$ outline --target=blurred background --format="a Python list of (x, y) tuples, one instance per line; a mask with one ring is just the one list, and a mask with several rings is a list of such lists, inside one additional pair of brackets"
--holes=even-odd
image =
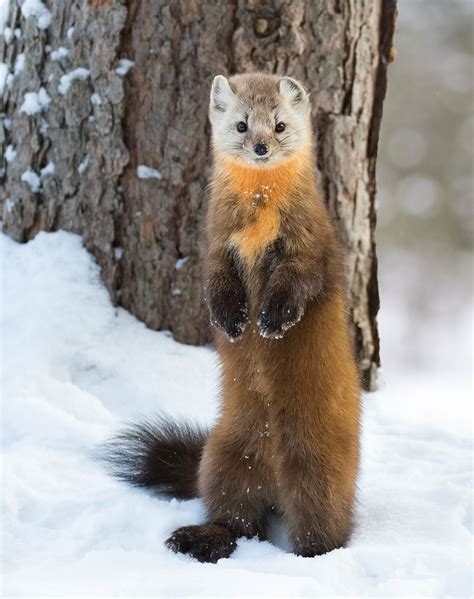
[(398, 30), (394, 40), (398, 55), (388, 70), (388, 87), (380, 136), (377, 172), (378, 196), (378, 220), (377, 235), (381, 297), (380, 325), (382, 361), (385, 372), (396, 366), (396, 370), (456, 370), (472, 376), (473, 237), (473, 160), (474, 114), (473, 28), (474, 4), (473, 0), (398, 0)]

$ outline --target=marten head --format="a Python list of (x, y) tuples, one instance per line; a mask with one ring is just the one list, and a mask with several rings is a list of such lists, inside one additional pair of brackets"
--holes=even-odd
[(311, 145), (310, 105), (308, 96), (301, 84), (293, 78), (259, 73), (236, 75), (228, 79), (220, 75), (215, 77), (212, 85), (209, 110), (212, 127), (213, 146), (217, 151), (234, 158), (239, 162), (262, 168), (273, 167), (279, 162), (287, 160), (299, 151)]

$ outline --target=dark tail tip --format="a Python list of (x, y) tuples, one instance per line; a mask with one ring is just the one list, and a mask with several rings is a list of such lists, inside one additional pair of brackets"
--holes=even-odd
[(174, 422), (162, 416), (158, 416), (152, 420), (130, 425), (109, 441), (103, 444), (99, 451), (99, 459), (104, 462), (111, 475), (136, 486), (150, 488), (157, 492), (178, 498), (188, 499), (198, 496), (197, 485), (198, 469), (202, 451), (208, 435), (207, 430), (195, 425)]

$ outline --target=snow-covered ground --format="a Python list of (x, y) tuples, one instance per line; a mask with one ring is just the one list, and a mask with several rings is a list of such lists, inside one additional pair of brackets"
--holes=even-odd
[[(108, 477), (93, 457), (94, 448), (124, 422), (159, 410), (211, 423), (216, 412), (217, 362), (211, 349), (180, 346), (165, 333), (152, 332), (125, 311), (114, 309), (100, 281), (98, 269), (77, 236), (61, 232), (52, 234), (40, 233), (34, 241), (22, 246), (2, 236), (2, 307), (1, 311), (2, 359), (2, 597), (16, 596), (71, 597), (297, 596), (464, 597), (472, 595), (472, 464), (471, 379), (469, 369), (469, 321), (456, 334), (464, 335), (464, 346), (458, 337), (455, 346), (464, 352), (464, 367), (453, 368), (460, 360), (429, 370), (403, 371), (394, 357), (403, 352), (400, 321), (394, 310), (381, 317), (386, 366), (381, 390), (364, 398), (363, 447), (357, 530), (349, 547), (312, 559), (297, 557), (280, 546), (242, 539), (235, 554), (213, 566), (167, 552), (162, 542), (175, 527), (203, 521), (204, 515), (200, 501), (168, 501), (122, 485)], [(396, 352), (390, 352), (390, 345), (397, 344)]]

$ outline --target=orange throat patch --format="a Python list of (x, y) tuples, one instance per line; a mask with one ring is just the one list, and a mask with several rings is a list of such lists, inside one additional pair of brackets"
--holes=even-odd
[(277, 238), (280, 227), (280, 218), (279, 211), (274, 207), (263, 207), (259, 211), (254, 220), (242, 229), (232, 234), (230, 241), (231, 245), (237, 247), (239, 253), (245, 260), (249, 266), (253, 265), (258, 255), (273, 241)]
[(297, 154), (287, 161), (272, 168), (265, 167), (261, 168), (239, 163), (230, 158), (222, 158), (221, 167), (230, 183), (231, 191), (240, 199), (244, 212), (244, 224), (243, 228), (233, 233), (229, 240), (249, 266), (253, 265), (259, 254), (272, 242), (276, 239), (279, 233), (281, 222), (281, 207), (289, 201), (289, 193), (295, 186), (304, 168), (305, 155)]

